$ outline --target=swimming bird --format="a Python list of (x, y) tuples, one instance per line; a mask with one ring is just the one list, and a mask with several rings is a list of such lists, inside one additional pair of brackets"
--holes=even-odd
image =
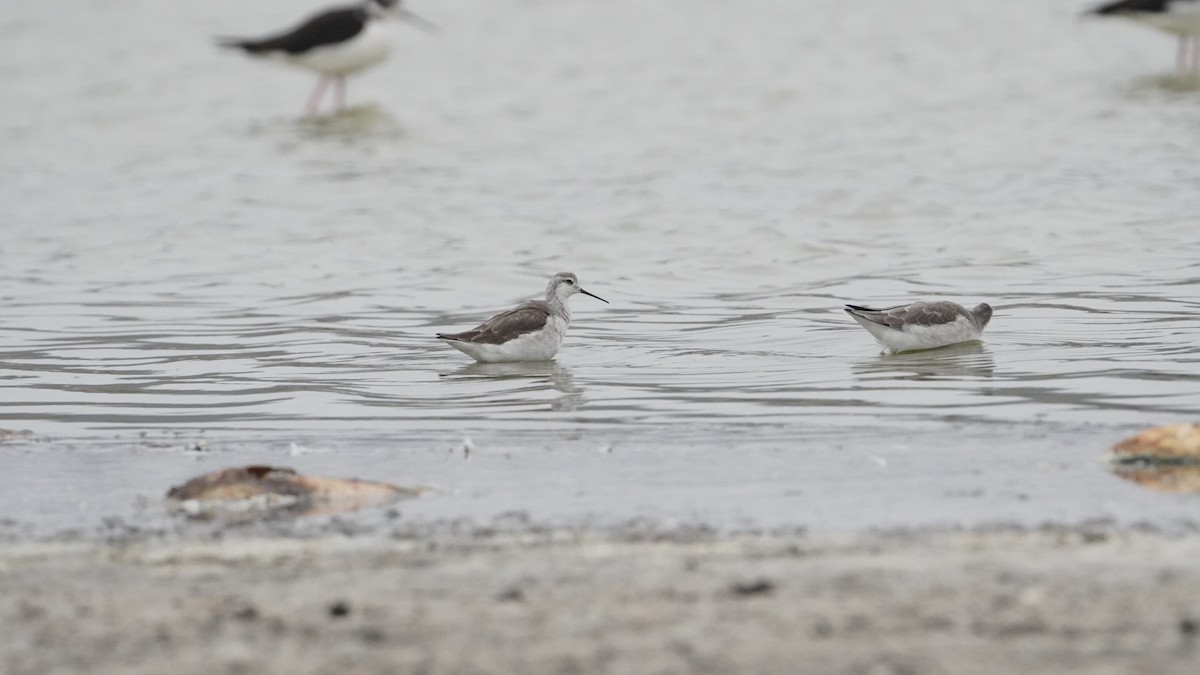
[(851, 305), (846, 305), (844, 309), (884, 347), (883, 353), (890, 354), (907, 351), (930, 349), (980, 339), (982, 332), (992, 318), (993, 309), (987, 304), (980, 304), (970, 310), (954, 302), (938, 301), (934, 302), (921, 302), (880, 309)]
[(1177, 66), (1178, 71), (1193, 71), (1200, 70), (1200, 0), (1120, 0), (1089, 9), (1087, 14), (1124, 17), (1158, 29), (1178, 37)]
[(346, 78), (385, 60), (391, 52), (391, 37), (387, 19), (398, 18), (432, 30), (433, 24), (419, 17), (403, 7), (403, 0), (365, 0), (357, 4), (328, 9), (311, 17), (290, 31), (259, 39), (221, 38), (217, 41), (222, 46), (240, 49), (251, 55), (274, 59), (318, 73), (319, 79), (306, 107), (309, 116), (315, 115), (330, 80), (335, 84), (337, 110), (345, 107)]
[(608, 301), (582, 289), (575, 274), (564, 271), (553, 276), (546, 289), (545, 300), (528, 301), (514, 308), (496, 315), (472, 330), (454, 334), (437, 334), (438, 339), (482, 362), (543, 361), (552, 359), (559, 349), (571, 320), (568, 300), (573, 294), (581, 293), (608, 303)]

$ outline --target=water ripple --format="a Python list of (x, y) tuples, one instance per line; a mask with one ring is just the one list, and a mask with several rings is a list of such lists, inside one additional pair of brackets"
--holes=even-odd
[[(296, 80), (214, 54), (202, 36), (227, 31), (245, 2), (181, 3), (148, 19), (136, 4), (65, 14), (44, 3), (14, 3), (0, 85), (18, 105), (0, 107), (0, 199), (5, 219), (0, 254), (0, 420), (46, 433), (84, 434), (162, 426), (421, 436), (448, 430), (621, 428), (703, 436), (696, 428), (769, 429), (786, 439), (813, 428), (868, 429), (907, 423), (1152, 423), (1200, 413), (1200, 248), (1194, 87), (1146, 73), (1167, 60), (1148, 39), (1145, 53), (1088, 46), (1096, 32), (1063, 23), (1060, 11), (1039, 0), (885, 3), (763, 1), (747, 13), (716, 3), (536, 3), (526, 23), (462, 0), (442, 3), (447, 30), (435, 47), (411, 37), (397, 44), (401, 56), (355, 85), (364, 102), (345, 115), (310, 124), (292, 117)], [(436, 331), (467, 326), (535, 292), (559, 269), (572, 269), (612, 306), (576, 299), (576, 323), (556, 364), (475, 367), (431, 337)], [(997, 307), (983, 343), (923, 354), (880, 356), (872, 339), (838, 309), (844, 301), (886, 304), (941, 297)], [(157, 58), (131, 61), (126, 44), (151, 45)], [(260, 10), (290, 16), (289, 2), (270, 0)], [(184, 49), (168, 36), (197, 35)]]

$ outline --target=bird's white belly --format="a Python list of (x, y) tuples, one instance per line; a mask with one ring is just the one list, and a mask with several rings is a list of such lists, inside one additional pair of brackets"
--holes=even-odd
[(372, 21), (367, 24), (363, 31), (347, 42), (338, 44), (318, 47), (291, 59), (297, 65), (323, 74), (340, 76), (353, 74), (383, 61), (389, 56), (392, 46), (392, 31), (384, 22)]
[(905, 326), (903, 330), (898, 330), (854, 316), (857, 321), (873, 335), (884, 348), (884, 353), (893, 354), (899, 352), (931, 349), (979, 339), (981, 334), (972, 321), (960, 315), (954, 322), (937, 326)]
[(556, 354), (565, 335), (569, 322), (559, 317), (551, 316), (542, 330), (528, 333), (502, 344), (478, 344), (453, 341), (447, 343), (482, 362), (544, 361), (552, 359)]

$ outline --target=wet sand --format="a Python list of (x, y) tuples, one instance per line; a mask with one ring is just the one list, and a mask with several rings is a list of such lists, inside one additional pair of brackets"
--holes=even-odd
[(385, 673), (389, 672), (550, 673), (1193, 673), (1200, 657), (1200, 542), (1196, 537), (1100, 524), (1061, 528), (811, 535), (800, 533), (717, 534), (706, 530), (665, 530), (643, 525), (609, 529), (543, 529), (524, 522), (496, 528), (459, 523), (405, 527), (388, 534), (295, 538), (263, 536), (135, 537), (114, 541), (8, 543), (0, 555), (0, 669), (7, 673)]

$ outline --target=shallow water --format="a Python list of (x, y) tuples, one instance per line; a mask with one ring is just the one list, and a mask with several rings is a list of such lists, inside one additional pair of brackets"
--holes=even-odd
[[(273, 0), (176, 4), (89, 0), (67, 13), (44, 3), (13, 4), (1, 13), (0, 188), (4, 236), (0, 243), (0, 425), (72, 440), (162, 430), (230, 439), (400, 439), (415, 446), (477, 440), (564, 437), (640, 445), (774, 443), (870, 430), (967, 428), (1005, 444), (988, 430), (1036, 423), (1125, 429), (1195, 418), (1200, 411), (1200, 145), (1200, 82), (1171, 76), (1172, 41), (1118, 22), (1080, 22), (1070, 2), (784, 2), (528, 0), (412, 4), (443, 29), (434, 36), (400, 28), (394, 60), (350, 83), (351, 111), (315, 122), (298, 119), (311, 77), (215, 50), (211, 35), (271, 30), (295, 19), (295, 3)], [(612, 305), (577, 296), (568, 340), (555, 363), (477, 367), (431, 338), (436, 331), (468, 327), (507, 305), (540, 292), (549, 274), (569, 269)], [(839, 309), (843, 302), (891, 304), (923, 298), (992, 303), (997, 312), (982, 344), (889, 358)]]

